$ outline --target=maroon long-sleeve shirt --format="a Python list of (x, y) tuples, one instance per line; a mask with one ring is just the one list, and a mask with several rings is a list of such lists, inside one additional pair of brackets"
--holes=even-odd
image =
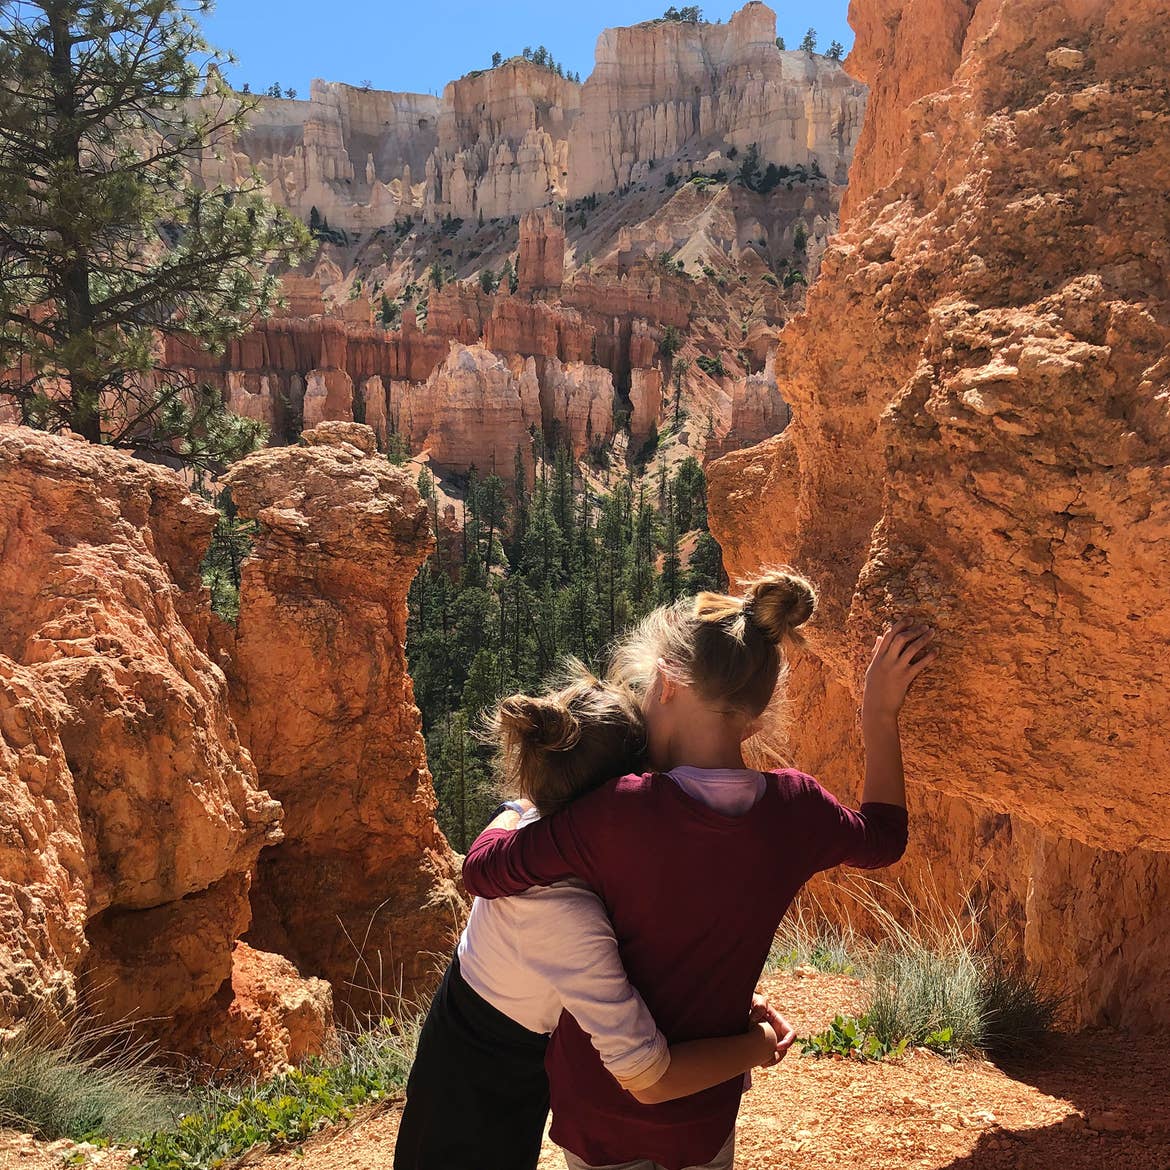
[[(582, 798), (561, 813), (516, 831), (486, 830), (473, 845), (462, 870), (468, 891), (492, 899), (571, 877), (585, 881), (600, 895), (611, 917), (628, 974), (671, 1043), (743, 1032), (752, 996), (781, 918), (802, 885), (816, 872), (844, 863), (872, 869), (898, 861), (907, 842), (907, 813), (902, 807), (872, 803), (857, 811), (844, 807), (813, 779), (794, 770), (769, 773), (765, 794), (746, 816), (728, 817), (690, 798), (668, 777), (658, 774), (625, 776)], [(617, 1084), (572, 1016), (565, 1013), (552, 1037), (547, 1058), (554, 1118), (551, 1134), (560, 1145), (595, 1166), (646, 1158), (672, 1170), (711, 1161), (733, 1129), (743, 1084), (740, 1077), (688, 1098), (657, 1105), (641, 1105)]]

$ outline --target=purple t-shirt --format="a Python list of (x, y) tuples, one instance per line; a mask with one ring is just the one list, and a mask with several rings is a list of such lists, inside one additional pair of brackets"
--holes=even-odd
[[(855, 811), (843, 806), (811, 777), (787, 770), (767, 773), (764, 794), (745, 815), (727, 816), (688, 796), (675, 781), (662, 774), (624, 776), (579, 799), (561, 813), (514, 832), (489, 829), (473, 844), (462, 871), (469, 892), (490, 899), (577, 876), (599, 894), (612, 920), (626, 970), (670, 1043), (743, 1032), (753, 993), (780, 920), (801, 886), (816, 872), (846, 863), (869, 869), (891, 864), (902, 856), (907, 840), (906, 809), (872, 802)], [(646, 1158), (671, 1170), (711, 1161), (733, 1129), (742, 1087), (742, 1077), (684, 1099), (653, 1106), (640, 1105), (605, 1069), (586, 1035), (566, 1012), (553, 1035), (548, 1054), (554, 1140), (592, 1166)]]

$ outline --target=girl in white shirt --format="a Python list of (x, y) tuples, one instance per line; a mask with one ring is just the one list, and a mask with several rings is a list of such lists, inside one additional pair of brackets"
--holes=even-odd
[[(781, 1058), (793, 1040), (790, 1027), (761, 1001), (743, 1035), (669, 1046), (622, 967), (612, 926), (598, 897), (583, 886), (564, 883), (508, 899), (475, 901), (471, 916), (423, 1026), (395, 1152), (395, 1170), (531, 1170), (536, 1166), (549, 1106), (543, 1054), (562, 1011), (568, 1011), (590, 1036), (604, 1064), (624, 1088), (645, 1104), (693, 1094)], [(516, 695), (502, 701), (491, 724), (506, 782), (536, 806), (524, 816), (550, 815), (584, 793), (635, 766), (645, 748), (644, 726), (637, 701), (623, 688), (599, 681), (571, 662), (569, 682), (542, 697)]]

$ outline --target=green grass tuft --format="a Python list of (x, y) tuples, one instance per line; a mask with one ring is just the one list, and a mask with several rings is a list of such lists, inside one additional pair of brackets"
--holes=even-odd
[(34, 1021), (19, 1034), (0, 1040), (0, 1127), (14, 1128), (50, 1140), (131, 1142), (173, 1121), (175, 1101), (160, 1073), (150, 1067), (146, 1049), (112, 1032), (76, 1026), (60, 1035)]
[(867, 935), (830, 923), (815, 902), (799, 905), (782, 925), (769, 959), (768, 971), (812, 967), (819, 971), (857, 975), (869, 993), (865, 1014), (854, 1020), (838, 1019), (827, 1031), (801, 1041), (804, 1051), (880, 1059), (898, 1055), (908, 1046), (926, 1048), (951, 1058), (967, 1055), (1024, 1055), (1041, 1047), (1054, 1030), (1063, 1000), (1019, 963), (1004, 959), (1001, 935), (986, 936), (976, 923), (945, 915), (927, 918), (902, 890), (860, 879), (846, 886), (864, 911), (870, 927)]

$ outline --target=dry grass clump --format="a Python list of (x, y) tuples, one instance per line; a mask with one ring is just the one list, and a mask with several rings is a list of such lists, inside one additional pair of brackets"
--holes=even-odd
[[(779, 932), (770, 965), (774, 969), (811, 966), (819, 970), (856, 974), (868, 991), (868, 1007), (854, 1029), (857, 1052), (899, 1053), (909, 1046), (927, 1048), (948, 1056), (1026, 1054), (1041, 1046), (1051, 1034), (1061, 1011), (1062, 997), (1004, 952), (1002, 935), (980, 931), (979, 924), (942, 911), (928, 914), (900, 888), (867, 879), (854, 879), (843, 884), (870, 926), (864, 936), (848, 922), (843, 926), (830, 923), (814, 899), (800, 906)], [(829, 1037), (813, 1037), (805, 1047), (812, 1051), (842, 1051), (844, 1030)]]
[(47, 1140), (66, 1138), (76, 1141), (99, 1139), (129, 1143), (171, 1123), (175, 1119), (177, 1102), (161, 1072), (151, 1066), (149, 1048), (134, 1040), (127, 1030), (99, 1028), (76, 1021), (62, 1032), (39, 1018), (32, 1018), (15, 1034), (0, 1039), (0, 1127), (16, 1128)]

